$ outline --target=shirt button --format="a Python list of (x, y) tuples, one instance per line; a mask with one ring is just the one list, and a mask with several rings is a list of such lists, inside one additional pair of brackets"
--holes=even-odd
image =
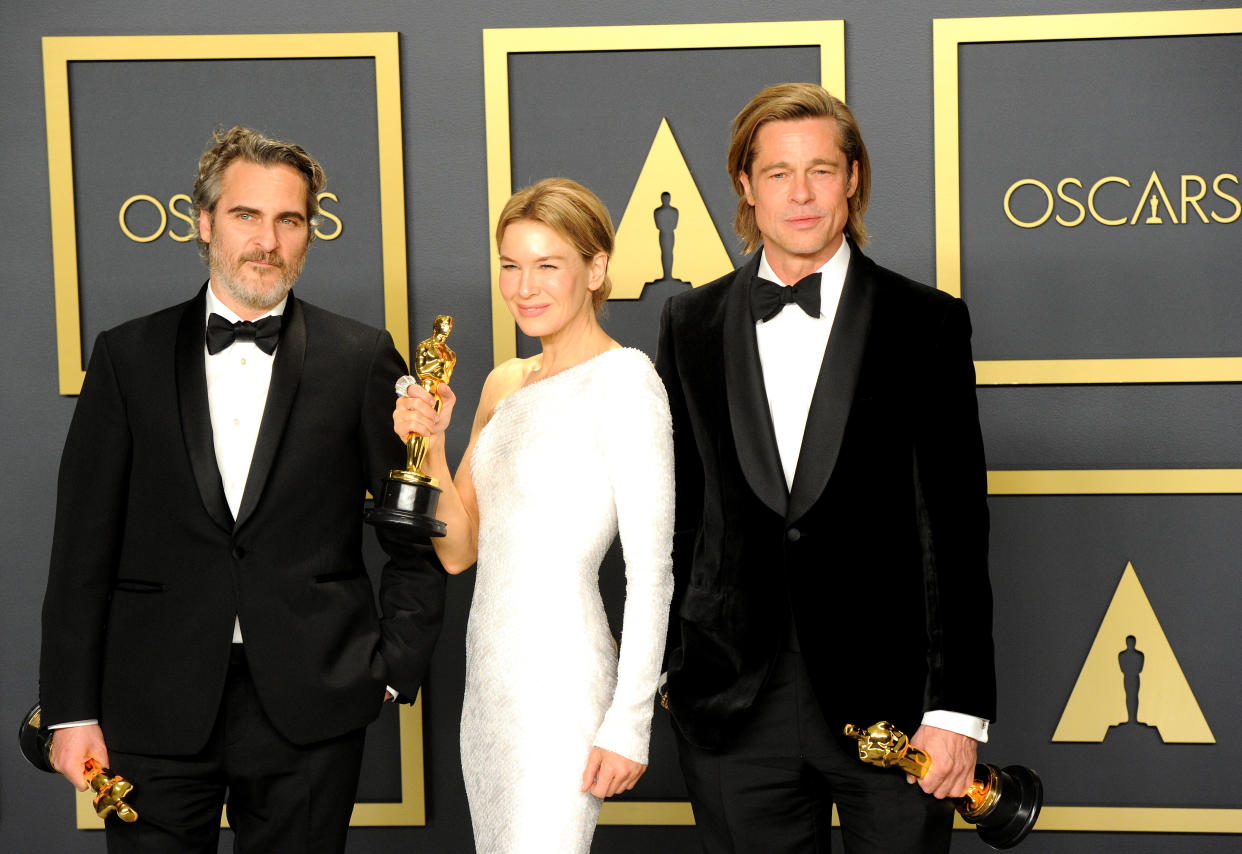
[(795, 528), (790, 528), (786, 534), (788, 541), (792, 542), (796, 542), (800, 539), (801, 535), (799, 529)]
[(245, 364), (246, 366), (246, 360), (243, 356), (240, 360), (240, 365), (244, 366)]
[(236, 426), (240, 426), (240, 419), (236, 418), (234, 419), (233, 420), (233, 425)]

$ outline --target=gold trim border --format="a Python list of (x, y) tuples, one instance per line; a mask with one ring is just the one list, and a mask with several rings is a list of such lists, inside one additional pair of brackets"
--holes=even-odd
[[(350, 827), (389, 827), (426, 826), (422, 710), (422, 697), (421, 692), (413, 705), (406, 704), (400, 705), (398, 724), (400, 750), (401, 800), (397, 802), (355, 802), (350, 822)], [(92, 802), (94, 793), (89, 789), (83, 793), (75, 793), (75, 807), (76, 827), (81, 830), (104, 830), (104, 821), (96, 815)], [(229, 827), (222, 811), (221, 827)]]
[[(1064, 831), (1130, 833), (1235, 834), (1242, 834), (1242, 809), (1216, 808), (1177, 808), (1044, 806), (1033, 830), (1040, 831)], [(954, 827), (969, 827), (957, 816)]]
[[(806, 21), (595, 27), (483, 29), (483, 41), (489, 217), (488, 253), (491, 258), (492, 327), (494, 364), (498, 365), (516, 355), (516, 329), (498, 288), (499, 260), (491, 247), (490, 224), (495, 222), (512, 192), (508, 65), (510, 54), (541, 52), (572, 52), (815, 46), (820, 48), (821, 84), (841, 98), (845, 99), (844, 20)], [(611, 813), (605, 803), (603, 815)]]
[(987, 475), (989, 495), (1000, 496), (1039, 495), (1107, 495), (1202, 494), (1242, 494), (1242, 469), (1098, 469), (1094, 470), (992, 470)]
[[(1035, 826), (1034, 831), (1108, 832), (1117, 833), (1173, 833), (1242, 834), (1242, 809), (1214, 808), (1154, 808), (1132, 807), (1044, 806)], [(682, 826), (695, 824), (689, 802), (670, 801), (666, 802), (606, 802), (601, 809), (600, 824)], [(968, 823), (959, 815), (954, 816), (954, 830), (972, 830), (975, 826)], [(832, 812), (832, 827), (840, 826), (835, 806)]]
[(42, 38), (59, 379), (59, 394), (78, 395), (85, 375), (82, 352), (68, 75), (68, 64), (75, 61), (106, 61), (327, 58), (374, 58), (376, 75), (377, 125), (385, 324), (402, 356), (409, 359), (409, 325), (404, 196), (404, 178), (398, 32), (352, 33), (117, 36), (46, 37)]
[[(956, 296), (961, 296), (961, 239), (958, 57), (960, 45), (973, 43), (1159, 37), (1242, 33), (1242, 8), (1226, 9), (943, 19), (933, 19), (933, 58), (937, 287)], [(1242, 382), (1242, 358), (1184, 358), (1066, 359), (1044, 360), (1000, 360), (975, 362), (978, 385), (1193, 383)]]

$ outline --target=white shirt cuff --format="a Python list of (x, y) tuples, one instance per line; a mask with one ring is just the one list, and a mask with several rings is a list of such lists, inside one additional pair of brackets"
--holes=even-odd
[(987, 743), (988, 737), (989, 720), (961, 713), (942, 710), (934, 710), (923, 713), (922, 724), (939, 728), (972, 738), (981, 743)]
[(72, 727), (92, 725), (98, 725), (98, 719), (87, 719), (85, 720), (75, 721), (60, 723), (48, 726), (48, 730), (54, 730)]

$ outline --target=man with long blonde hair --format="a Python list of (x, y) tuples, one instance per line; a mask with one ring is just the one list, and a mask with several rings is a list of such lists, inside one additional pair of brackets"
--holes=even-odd
[[(675, 596), (668, 638), (666, 703), (672, 713), (700, 839), (706, 852), (828, 852), (831, 808), (838, 809), (847, 851), (891, 854), (947, 850), (953, 814), (950, 798), (964, 793), (995, 708), (984, 459), (975, 399), (968, 316), (963, 302), (878, 266), (862, 253), (872, 167), (851, 109), (817, 85), (792, 82), (762, 90), (735, 118), (727, 165), (739, 199), (735, 228), (752, 256), (740, 269), (665, 304), (657, 365), (669, 393), (675, 440), (677, 504), (674, 550)], [(846, 722), (864, 725), (891, 720), (934, 757), (930, 774), (916, 785), (898, 773), (861, 764), (841, 732)]]

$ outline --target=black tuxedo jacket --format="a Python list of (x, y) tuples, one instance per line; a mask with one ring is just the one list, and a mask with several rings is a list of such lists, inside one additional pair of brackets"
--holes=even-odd
[(248, 664), (263, 708), (281, 733), (296, 744), (313, 742), (359, 728), (378, 715), (386, 683), (412, 698), (417, 692), (441, 626), (445, 577), (429, 544), (380, 534), (389, 559), (382, 571), (378, 611), (361, 552), (365, 490), (377, 495), (386, 470), (403, 465), (404, 449), (391, 430), (393, 383), (406, 369), (388, 334), (289, 297), (261, 425), (237, 520), (230, 515), (215, 456), (206, 385), (204, 288), (193, 300), (102, 333), (97, 339), (63, 452), (52, 554), (43, 618), (40, 696), (47, 723), (99, 718), (109, 748), (149, 754), (190, 754), (204, 747), (219, 709), (230, 653), (234, 615), (240, 616)]
[(748, 300), (760, 254), (728, 276), (670, 299), (664, 308), (657, 364), (669, 392), (675, 441), (677, 513), (674, 553), (675, 590), (667, 653), (669, 707), (686, 738), (701, 746), (714, 747), (729, 738), (760, 691), (781, 648), (795, 635), (827, 722), (838, 734), (846, 721), (865, 726), (883, 718), (912, 734), (926, 709), (942, 709), (995, 719), (995, 691), (987, 553), (986, 473), (976, 405), (968, 313), (962, 301), (881, 268), (852, 246), (851, 260), (814, 394), (792, 488), (787, 490), (771, 422)]

